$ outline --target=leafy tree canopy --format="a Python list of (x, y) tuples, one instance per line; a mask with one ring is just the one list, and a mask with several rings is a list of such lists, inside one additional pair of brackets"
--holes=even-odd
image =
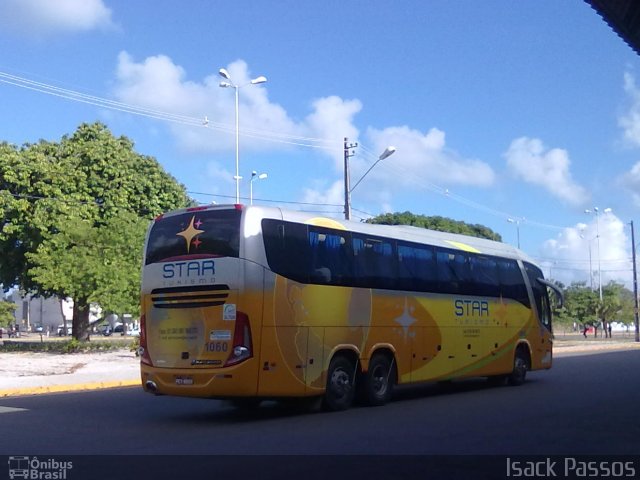
[(0, 327), (5, 327), (9, 325), (15, 321), (14, 313), (17, 307), (14, 303), (8, 301), (2, 300), (4, 301), (0, 301)]
[(576, 322), (584, 326), (592, 326), (597, 328), (601, 323), (607, 336), (607, 323), (614, 321), (621, 321), (625, 323), (630, 323), (634, 320), (633, 299), (633, 294), (621, 284), (612, 282), (602, 287), (602, 301), (598, 292), (588, 287), (585, 282), (573, 282), (564, 292), (565, 300), (564, 309), (557, 314), (557, 318), (560, 323), (568, 323)]
[(498, 241), (502, 241), (501, 236), (487, 227), (479, 224), (469, 224), (462, 221), (457, 221), (449, 218), (438, 216), (433, 216), (417, 215), (408, 211), (401, 213), (399, 212), (382, 214), (367, 220), (367, 223), (391, 225), (409, 225), (439, 231), (468, 235)]
[(19, 147), (6, 143), (0, 143), (0, 217), (2, 221), (0, 233), (0, 283), (6, 286), (16, 286), (35, 295), (70, 297), (74, 299), (74, 335), (77, 339), (87, 327), (89, 302), (99, 302), (105, 310), (121, 313), (136, 311), (142, 244), (145, 226), (153, 217), (165, 211), (186, 206), (191, 203), (183, 186), (164, 170), (154, 158), (135, 152), (133, 142), (125, 137), (115, 137), (103, 123), (81, 124), (72, 135), (65, 135), (60, 142), (41, 141)]

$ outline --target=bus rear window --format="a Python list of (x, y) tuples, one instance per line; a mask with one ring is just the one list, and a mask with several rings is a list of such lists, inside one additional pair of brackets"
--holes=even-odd
[(155, 221), (149, 235), (146, 252), (145, 264), (174, 260), (184, 258), (235, 257), (239, 257), (239, 242), (241, 210), (206, 210), (187, 212), (179, 215), (167, 216)]

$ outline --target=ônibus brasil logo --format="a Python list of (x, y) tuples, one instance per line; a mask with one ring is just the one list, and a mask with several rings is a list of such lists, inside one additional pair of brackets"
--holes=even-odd
[(72, 462), (68, 461), (61, 461), (49, 458), (45, 459), (38, 459), (38, 457), (20, 456), (9, 456), (8, 462), (9, 476), (10, 480), (17, 479), (50, 480), (64, 480), (68, 479), (67, 472), (73, 468)]

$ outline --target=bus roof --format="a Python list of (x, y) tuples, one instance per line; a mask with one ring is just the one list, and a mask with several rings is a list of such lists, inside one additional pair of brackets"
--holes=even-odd
[(245, 211), (245, 217), (262, 218), (274, 218), (294, 222), (304, 223), (372, 235), (461, 250), (509, 258), (518, 259), (536, 264), (527, 254), (513, 246), (500, 242), (466, 235), (437, 231), (424, 228), (405, 225), (390, 225), (372, 224), (333, 218), (317, 213), (312, 213), (265, 206), (245, 206), (234, 204), (215, 204), (191, 208), (187, 208), (167, 213), (166, 216), (193, 211), (223, 209), (241, 209)]

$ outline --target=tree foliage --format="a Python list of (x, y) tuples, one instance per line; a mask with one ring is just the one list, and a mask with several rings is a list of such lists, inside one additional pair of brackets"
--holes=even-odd
[(621, 284), (612, 282), (602, 287), (602, 301), (599, 297), (599, 293), (587, 287), (585, 282), (574, 282), (564, 291), (565, 303), (563, 310), (557, 316), (559, 322), (569, 323), (574, 322), (581, 324), (582, 328), (590, 326), (597, 330), (602, 325), (606, 337), (608, 333), (607, 325), (613, 321), (622, 321), (630, 323), (633, 319), (633, 294)]
[(445, 232), (463, 234), (498, 241), (502, 241), (501, 236), (487, 227), (479, 224), (469, 224), (462, 221), (457, 221), (446, 217), (418, 215), (406, 211), (402, 213), (399, 212), (382, 214), (367, 220), (367, 223), (391, 225), (407, 225)]
[(190, 202), (184, 187), (162, 169), (155, 159), (135, 152), (133, 142), (125, 137), (114, 137), (104, 124), (81, 124), (72, 135), (63, 137), (60, 142), (43, 141), (18, 147), (5, 143), (0, 144), (0, 215), (3, 221), (0, 233), (0, 283), (6, 286), (16, 286), (35, 295), (70, 297), (74, 300), (74, 338), (86, 339), (90, 301), (100, 303), (104, 310), (120, 313), (136, 311), (142, 246), (145, 226), (151, 218), (167, 210), (187, 206)]
[(584, 326), (592, 326), (596, 321), (595, 309), (598, 299), (597, 294), (587, 286), (585, 282), (573, 282), (564, 292), (564, 307), (562, 312), (560, 318), (568, 322), (576, 322)]
[(14, 313), (17, 307), (17, 305), (11, 302), (4, 300), (0, 301), (0, 327), (5, 327), (9, 325), (15, 321)]

